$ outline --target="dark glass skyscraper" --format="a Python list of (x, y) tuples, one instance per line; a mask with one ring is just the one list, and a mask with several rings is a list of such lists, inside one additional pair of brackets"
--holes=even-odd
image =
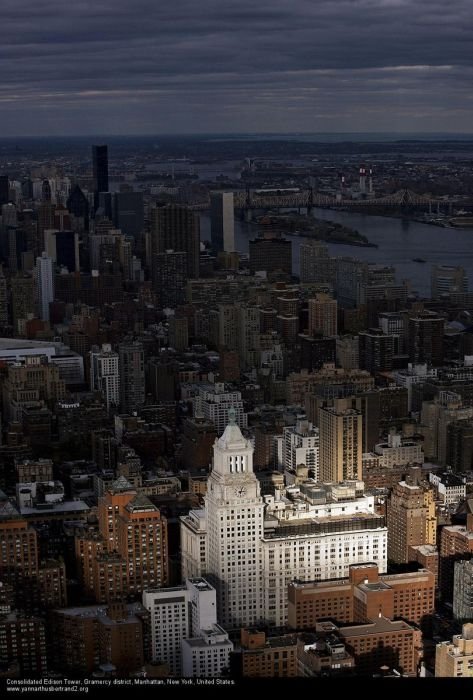
[(92, 146), (93, 168), (94, 200), (94, 208), (97, 210), (99, 198), (99, 192), (109, 192), (108, 167), (108, 145)]
[(7, 204), (9, 201), (9, 177), (3, 174), (0, 178), (0, 208), (3, 204)]

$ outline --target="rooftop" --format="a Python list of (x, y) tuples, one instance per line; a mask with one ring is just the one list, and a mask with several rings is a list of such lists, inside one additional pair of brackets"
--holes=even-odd
[(416, 628), (401, 620), (392, 621), (387, 618), (380, 616), (374, 622), (365, 624), (342, 627), (339, 630), (342, 637), (346, 638), (383, 633), (391, 633), (401, 631), (415, 630)]

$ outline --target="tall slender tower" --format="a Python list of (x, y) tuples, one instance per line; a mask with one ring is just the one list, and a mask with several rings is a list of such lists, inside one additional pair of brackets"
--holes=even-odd
[(211, 241), (212, 249), (215, 254), (221, 251), (230, 252), (235, 252), (234, 219), (234, 197), (233, 192), (213, 192), (211, 195)]
[(92, 146), (93, 168), (94, 203), (94, 209), (98, 209), (99, 199), (99, 193), (109, 191), (108, 166), (108, 148), (106, 145)]
[(49, 321), (49, 303), (54, 300), (54, 280), (53, 261), (44, 251), (41, 257), (37, 257), (34, 274), (35, 280), (36, 303), (39, 317), (43, 320)]
[(234, 629), (255, 624), (264, 617), (264, 593), (262, 583), (262, 564), (261, 541), (263, 534), (263, 521), (264, 507), (259, 482), (253, 472), (253, 447), (250, 441), (245, 439), (236, 423), (234, 410), (229, 409), (229, 422), (223, 434), (214, 444), (213, 468), (208, 480), (206, 500), (207, 526), (207, 578), (213, 582), (217, 590), (218, 619), (225, 628)]

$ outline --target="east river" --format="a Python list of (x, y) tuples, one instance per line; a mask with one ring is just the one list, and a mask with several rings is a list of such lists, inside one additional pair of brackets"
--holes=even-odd
[[(444, 228), (413, 221), (324, 209), (315, 209), (313, 215), (317, 218), (333, 221), (354, 229), (366, 236), (371, 243), (377, 244), (378, 248), (368, 248), (329, 243), (330, 254), (334, 256), (349, 256), (377, 264), (392, 265), (396, 268), (397, 280), (411, 279), (412, 289), (424, 296), (430, 296), (431, 264), (462, 265), (469, 276), (469, 288), (473, 291), (473, 228), (467, 229)], [(235, 219), (236, 248), (240, 253), (248, 253), (248, 241), (256, 235), (258, 227)], [(293, 243), (293, 273), (299, 274), (299, 245), (308, 238), (290, 236)], [(210, 222), (208, 216), (201, 216), (201, 236), (203, 240), (210, 239)], [(425, 259), (426, 263), (413, 262), (414, 257)]]

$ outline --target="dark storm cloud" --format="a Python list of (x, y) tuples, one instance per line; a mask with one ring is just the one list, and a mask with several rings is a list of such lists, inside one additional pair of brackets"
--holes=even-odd
[(471, 0), (301, 0), (273, 0), (228, 2), (224, 0), (177, 0), (164, 6), (163, 0), (113, 0), (66, 2), (55, 0), (2, 0), (2, 42), (0, 46), (0, 130), (4, 133), (65, 133), (190, 131), (393, 130), (469, 130), (473, 103), (469, 91), (473, 74), (473, 29)]

